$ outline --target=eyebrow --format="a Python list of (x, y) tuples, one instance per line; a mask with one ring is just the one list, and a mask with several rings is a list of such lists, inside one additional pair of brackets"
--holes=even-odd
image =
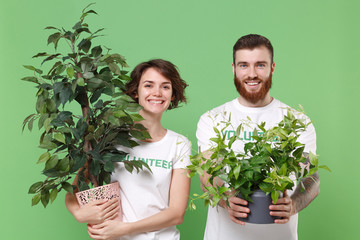
[[(154, 81), (150, 80), (145, 80), (143, 83), (143, 84), (148, 83), (154, 83)], [(167, 82), (163, 82), (160, 84), (171, 84), (171, 82), (169, 81)]]
[[(266, 61), (260, 61), (256, 62), (256, 64), (268, 64), (268, 62)], [(245, 61), (241, 61), (236, 63), (238, 64), (237, 65), (243, 64), (247, 64), (249, 63)]]

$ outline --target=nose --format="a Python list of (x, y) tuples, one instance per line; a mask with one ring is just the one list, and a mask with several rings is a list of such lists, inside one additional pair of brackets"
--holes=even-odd
[(257, 73), (255, 67), (253, 67), (253, 66), (249, 68), (249, 75), (248, 73), (249, 79), (256, 79), (257, 77)]
[(162, 94), (161, 87), (158, 87), (154, 88), (152, 94), (154, 95), (152, 96), (157, 96), (158, 97), (162, 96)]

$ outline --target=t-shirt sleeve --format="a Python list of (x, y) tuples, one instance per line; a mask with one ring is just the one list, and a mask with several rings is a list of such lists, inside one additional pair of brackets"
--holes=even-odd
[(179, 135), (179, 136), (177, 139), (176, 157), (174, 162), (173, 169), (178, 169), (185, 168), (192, 163), (190, 162), (191, 148), (191, 143), (186, 137)]

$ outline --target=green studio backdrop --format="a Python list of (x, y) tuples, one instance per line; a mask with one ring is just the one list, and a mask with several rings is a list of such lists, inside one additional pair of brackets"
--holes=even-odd
[[(202, 113), (236, 97), (231, 67), (232, 59), (232, 46), (240, 36), (250, 33), (257, 33), (267, 36), (274, 44), (276, 65), (271, 95), (294, 107), (301, 103), (307, 114), (314, 122), (317, 133), (318, 152), (321, 161), (332, 169), (333, 173), (321, 172), (321, 192), (317, 199), (299, 214), (299, 239), (356, 239), (357, 218), (360, 208), (357, 200), (360, 196), (357, 190), (357, 171), (360, 166), (358, 154), (360, 132), (358, 127), (359, 111), (357, 93), (360, 88), (358, 59), (360, 55), (359, 1), (267, 0), (250, 1), (238, 0), (215, 1), (203, 0), (166, 1), (162, 0), (98, 0), (94, 8), (100, 15), (90, 15), (87, 20), (94, 30), (105, 26), (105, 36), (99, 41), (127, 58), (131, 70), (139, 62), (153, 58), (163, 58), (174, 62), (189, 85), (187, 90), (188, 104), (180, 108), (166, 112), (163, 121), (164, 126), (188, 137), (193, 142), (193, 149), (197, 149), (195, 134), (197, 121)], [(64, 193), (52, 204), (45, 209), (40, 205), (31, 208), (31, 196), (27, 194), (29, 184), (42, 179), (41, 168), (35, 164), (43, 150), (37, 148), (40, 133), (35, 129), (31, 134), (27, 130), (21, 134), (21, 125), (24, 118), (34, 112), (35, 90), (34, 85), (19, 80), (30, 73), (22, 65), (41, 65), (30, 57), (42, 51), (53, 52), (53, 46), (46, 46), (49, 30), (43, 30), (47, 25), (70, 28), (78, 20), (81, 9), (91, 2), (83, 0), (76, 1), (72, 0), (53, 1), (49, 0), (1, 0), (0, 11), (0, 47), (1, 159), (1, 178), (0, 219), (1, 239), (17, 240), (24, 239), (88, 239), (86, 225), (77, 223), (67, 211), (64, 204)], [(206, 217), (206, 210), (203, 206), (203, 202), (199, 200), (197, 211), (187, 211), (184, 222), (180, 227), (183, 240), (202, 240)], [(200, 191), (198, 178), (192, 181), (192, 193)]]

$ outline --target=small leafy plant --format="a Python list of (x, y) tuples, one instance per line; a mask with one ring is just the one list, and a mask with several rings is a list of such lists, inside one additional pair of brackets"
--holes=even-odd
[[(42, 173), (46, 176), (45, 180), (32, 184), (29, 190), (29, 194), (35, 194), (32, 199), (32, 205), (36, 205), (41, 201), (45, 208), (49, 202), (54, 201), (58, 193), (63, 189), (71, 193), (77, 188), (81, 191), (88, 189), (92, 186), (97, 187), (110, 182), (110, 175), (114, 170), (114, 162), (124, 162), (126, 169), (131, 173), (135, 168), (138, 172), (144, 167), (149, 168), (147, 164), (141, 161), (128, 161), (123, 158), (127, 153), (116, 150), (115, 145), (131, 147), (138, 145), (131, 137), (143, 140), (150, 137), (143, 125), (134, 122), (144, 119), (137, 113), (141, 108), (132, 98), (125, 94), (125, 83), (130, 80), (127, 71), (123, 69), (128, 66), (124, 57), (116, 53), (110, 53), (110, 49), (99, 45), (92, 47), (93, 40), (98, 37), (103, 28), (92, 32), (84, 19), (90, 14), (98, 14), (93, 10), (86, 10), (92, 3), (83, 10), (79, 21), (69, 31), (63, 28), (49, 27), (45, 28), (56, 31), (48, 37), (47, 43), (54, 45), (55, 53), (40, 52), (32, 58), (43, 58), (40, 69), (29, 65), (23, 66), (32, 71), (34, 75), (22, 78), (22, 80), (35, 83), (37, 90), (36, 112), (28, 116), (23, 123), (23, 131), (26, 125), (31, 132), (36, 121), (39, 129), (43, 130), (39, 147), (45, 151), (38, 159), (37, 164), (45, 164)], [(62, 53), (57, 51), (59, 42), (67, 44), (70, 52)], [(73, 176), (77, 176), (76, 187), (69, 183)], [(75, 112), (69, 110), (78, 107), (79, 111)], [(44, 74), (44, 67), (48, 66), (48, 71)]]
[(294, 183), (290, 176), (294, 175), (298, 183), (304, 188), (304, 186), (301, 180), (315, 173), (320, 167), (329, 170), (327, 166), (319, 166), (318, 157), (314, 154), (310, 152), (308, 156), (310, 161), (304, 156), (304, 144), (298, 142), (298, 138), (310, 123), (306, 123), (305, 119), (295, 117), (291, 109), (288, 109), (287, 113), (282, 121), (275, 126), (267, 130), (265, 128), (265, 122), (258, 124), (252, 135), (252, 141), (244, 144), (244, 152), (236, 152), (231, 148), (236, 141), (242, 141), (239, 136), (243, 130), (244, 124), (249, 124), (249, 122), (244, 122), (236, 128), (236, 134), (230, 138), (228, 142), (225, 142), (225, 137), (221, 133), (226, 128), (230, 126), (230, 119), (225, 123), (225, 127), (219, 131), (215, 126), (214, 129), (216, 136), (210, 140), (215, 143), (209, 150), (212, 154), (207, 160), (201, 152), (191, 157), (192, 165), (188, 166), (191, 178), (196, 174), (203, 176), (206, 171), (210, 176), (207, 183), (214, 183), (215, 178), (220, 178), (224, 183), (220, 185), (212, 184), (204, 187), (205, 192), (201, 195), (195, 194), (196, 198), (190, 201), (190, 207), (194, 209), (196, 207), (193, 201), (200, 198), (205, 199), (205, 204), (215, 206), (222, 199), (227, 201), (229, 197), (241, 194), (241, 197), (251, 202), (251, 195), (255, 189), (260, 189), (266, 193), (271, 194), (272, 200), (276, 203), (279, 196), (279, 192), (284, 192), (285, 189), (293, 189)]

